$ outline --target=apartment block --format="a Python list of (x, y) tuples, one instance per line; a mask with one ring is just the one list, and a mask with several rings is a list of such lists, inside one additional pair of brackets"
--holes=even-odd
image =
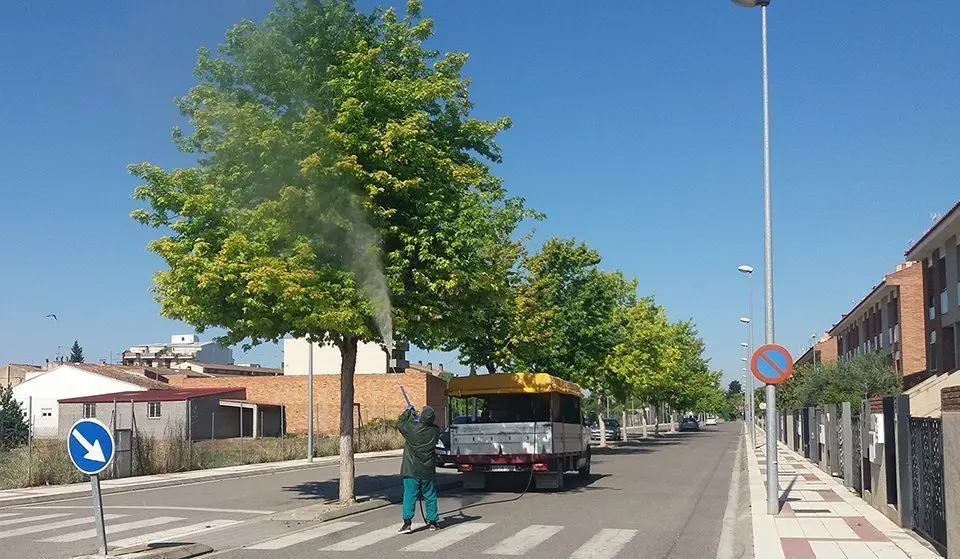
[(915, 379), (921, 379), (927, 368), (927, 347), (925, 342), (924, 305), (924, 280), (923, 267), (918, 263), (909, 261), (899, 265), (895, 271), (888, 275), (828, 332), (836, 341), (836, 354), (839, 361), (846, 361), (856, 355), (877, 352), (886, 357), (896, 370), (902, 374), (906, 385)]
[(837, 341), (829, 334), (824, 334), (809, 348), (794, 361), (795, 367), (806, 365), (831, 363), (836, 362), (838, 358), (837, 349)]
[(960, 343), (960, 242), (960, 201), (954, 207), (935, 223), (905, 254), (908, 259), (918, 261), (922, 267), (923, 277), (924, 308), (921, 314), (924, 325), (925, 342), (927, 347), (927, 367), (931, 373), (953, 372), (958, 369), (957, 348)]

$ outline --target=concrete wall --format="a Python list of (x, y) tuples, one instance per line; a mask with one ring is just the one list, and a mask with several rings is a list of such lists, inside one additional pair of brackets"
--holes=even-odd
[[(283, 339), (283, 369), (284, 375), (304, 375), (308, 374), (309, 345), (306, 339)], [(361, 374), (388, 373), (388, 357), (379, 344), (372, 342), (359, 342), (358, 347), (356, 373)], [(339, 349), (331, 344), (314, 343), (313, 359), (314, 373), (340, 375), (341, 355)]]
[[(355, 378), (355, 402), (360, 404), (360, 413), (365, 423), (376, 417), (395, 419), (402, 412), (405, 404), (399, 388), (403, 386), (414, 406), (432, 405), (437, 412), (438, 424), (445, 426), (446, 384), (441, 378), (425, 373), (409, 372), (396, 374), (358, 374)], [(307, 410), (306, 405), (307, 377), (303, 375), (272, 377), (191, 378), (174, 374), (168, 378), (171, 385), (190, 388), (211, 387), (245, 387), (248, 401), (281, 404), (285, 405), (287, 433), (305, 433), (307, 429)], [(339, 433), (339, 421), (340, 375), (319, 375), (314, 376), (315, 420), (315, 430), (319, 433)]]
[(960, 559), (960, 386), (943, 390), (942, 395), (942, 431), (943, 435), (945, 508), (948, 550), (948, 559)]

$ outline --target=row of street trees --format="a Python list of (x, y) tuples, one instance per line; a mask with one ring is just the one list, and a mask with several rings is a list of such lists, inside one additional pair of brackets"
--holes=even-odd
[(508, 117), (490, 121), (471, 117), (470, 82), (462, 73), (467, 54), (435, 52), (424, 44), (433, 33), (433, 21), (421, 16), (421, 1), (410, 0), (402, 17), (393, 9), (357, 12), (351, 0), (280, 0), (272, 14), (259, 24), (246, 21), (231, 28), (216, 53), (200, 49), (196, 70), (199, 83), (177, 102), (190, 127), (173, 131), (177, 147), (196, 156), (195, 166), (169, 171), (148, 162), (130, 166), (142, 183), (133, 196), (146, 204), (132, 216), (164, 233), (149, 245), (168, 265), (153, 277), (162, 315), (205, 329), (216, 326), (227, 331), (218, 341), (247, 347), (292, 336), (334, 343), (341, 351), (340, 499), (354, 500), (353, 425), (354, 374), (358, 341), (377, 340), (390, 348), (394, 333), (421, 348), (458, 349), (464, 362), (487, 371), (547, 371), (582, 384), (591, 391), (684, 409), (713, 407), (719, 394), (718, 373), (710, 373), (693, 323), (668, 321), (664, 310), (651, 299), (637, 299), (635, 282), (601, 268), (598, 252), (575, 240), (549, 239), (537, 253), (529, 254), (520, 227), (543, 217), (509, 194), (490, 168), (502, 159), (496, 136), (512, 124)]

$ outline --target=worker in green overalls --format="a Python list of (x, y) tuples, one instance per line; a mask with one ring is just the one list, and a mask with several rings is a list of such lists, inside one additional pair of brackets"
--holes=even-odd
[(425, 406), (418, 419), (412, 406), (406, 409), (398, 419), (397, 426), (405, 441), (400, 473), (403, 479), (403, 497), (402, 506), (403, 524), (399, 530), (400, 534), (412, 532), (411, 522), (415, 514), (415, 506), (418, 499), (422, 498), (425, 502), (425, 519), (429, 530), (438, 530), (437, 492), (435, 483), (436, 469), (436, 454), (435, 447), (439, 439), (440, 429), (435, 423), (436, 413), (430, 406)]

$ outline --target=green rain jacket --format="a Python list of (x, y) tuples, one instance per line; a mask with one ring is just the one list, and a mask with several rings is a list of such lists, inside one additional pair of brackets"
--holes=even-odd
[(436, 417), (433, 409), (428, 406), (423, 408), (419, 422), (416, 422), (413, 413), (409, 410), (405, 411), (398, 419), (397, 426), (405, 441), (401, 468), (400, 472), (401, 476), (418, 479), (431, 479), (435, 478), (436, 462), (436, 452), (435, 447), (439, 439), (440, 429), (434, 422)]

